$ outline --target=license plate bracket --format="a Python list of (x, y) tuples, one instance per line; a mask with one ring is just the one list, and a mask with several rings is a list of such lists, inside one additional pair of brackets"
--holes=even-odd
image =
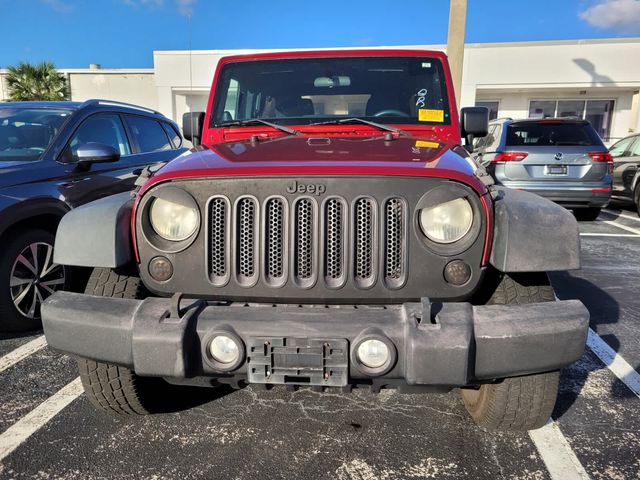
[(348, 379), (348, 343), (346, 339), (327, 339), (287, 337), (257, 337), (248, 339), (247, 346), (247, 375), (249, 383), (325, 386), (346, 386)]
[(568, 169), (567, 165), (547, 165), (545, 169), (545, 173), (548, 175), (567, 175), (568, 171)]

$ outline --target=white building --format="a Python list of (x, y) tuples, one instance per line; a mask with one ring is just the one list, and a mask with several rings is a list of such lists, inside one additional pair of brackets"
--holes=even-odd
[[(154, 68), (128, 69), (103, 69), (94, 64), (85, 69), (60, 69), (59, 71), (66, 76), (71, 89), (71, 99), (75, 101), (82, 101), (93, 98), (101, 98), (129, 102), (154, 108), (158, 105), (158, 99), (157, 90), (154, 79)], [(9, 96), (5, 77), (7, 69), (0, 69), (0, 101), (5, 101)]]
[[(626, 39), (478, 44), (466, 44), (461, 106), (480, 104), (491, 108), (493, 116), (519, 118), (550, 116), (578, 116), (590, 120), (605, 139), (613, 141), (640, 130), (640, 45), (640, 38)], [(106, 98), (134, 103), (157, 109), (178, 122), (185, 111), (204, 110), (217, 61), (223, 56), (267, 50), (203, 50), (197, 51), (154, 51), (154, 69), (82, 69), (62, 70), (69, 78), (73, 99)], [(432, 50), (445, 50), (443, 44), (399, 47)], [(8, 97), (2, 79), (3, 73), (0, 69), (0, 99)]]

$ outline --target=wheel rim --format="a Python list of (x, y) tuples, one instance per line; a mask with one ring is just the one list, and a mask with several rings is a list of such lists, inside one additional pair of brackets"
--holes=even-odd
[(23, 249), (14, 262), (10, 275), (10, 293), (15, 307), (22, 315), (30, 319), (40, 319), (40, 306), (44, 300), (56, 291), (64, 287), (66, 274), (65, 268), (61, 265), (53, 263), (53, 246), (44, 242), (34, 242)]

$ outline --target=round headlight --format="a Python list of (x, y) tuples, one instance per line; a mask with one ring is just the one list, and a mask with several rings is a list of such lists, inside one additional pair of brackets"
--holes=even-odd
[(374, 339), (364, 340), (358, 347), (356, 354), (359, 361), (365, 366), (372, 369), (376, 369), (381, 367), (389, 361), (391, 353), (388, 346), (382, 341)]
[(181, 241), (187, 239), (195, 232), (198, 227), (199, 217), (198, 212), (195, 206), (191, 206), (158, 197), (154, 199), (149, 211), (149, 218), (151, 225), (156, 233), (164, 239), (172, 241)]
[(459, 198), (437, 205), (421, 209), (419, 219), (421, 228), (424, 234), (432, 241), (446, 244), (455, 242), (463, 238), (471, 229), (473, 222), (473, 210), (471, 205), (467, 199), (463, 198)]
[(214, 360), (222, 364), (230, 364), (236, 362), (240, 354), (240, 347), (233, 338), (225, 335), (216, 335), (211, 341), (209, 345), (209, 352)]

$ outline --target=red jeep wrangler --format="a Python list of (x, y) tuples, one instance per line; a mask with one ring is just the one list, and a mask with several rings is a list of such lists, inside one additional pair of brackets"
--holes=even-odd
[(533, 194), (494, 186), (490, 176), (469, 158), (472, 138), (487, 135), (487, 109), (467, 107), (458, 118), (446, 56), (438, 52), (399, 50), (361, 50), (274, 53), (223, 58), (218, 64), (206, 113), (186, 114), (183, 133), (198, 146), (156, 172), (144, 171), (133, 199), (127, 194), (115, 195), (74, 210), (63, 218), (56, 237), (55, 260), (59, 264), (96, 267), (85, 294), (59, 292), (46, 301), (42, 313), (48, 345), (77, 357), (86, 394), (99, 409), (122, 414), (148, 414), (175, 384), (243, 387), (248, 384), (307, 386), (316, 389), (395, 388), (402, 392), (460, 389), (466, 408), (480, 426), (496, 429), (532, 429), (545, 424), (557, 398), (559, 370), (582, 356), (588, 328), (588, 312), (579, 301), (557, 301), (545, 272), (580, 268), (578, 225), (569, 211)]

